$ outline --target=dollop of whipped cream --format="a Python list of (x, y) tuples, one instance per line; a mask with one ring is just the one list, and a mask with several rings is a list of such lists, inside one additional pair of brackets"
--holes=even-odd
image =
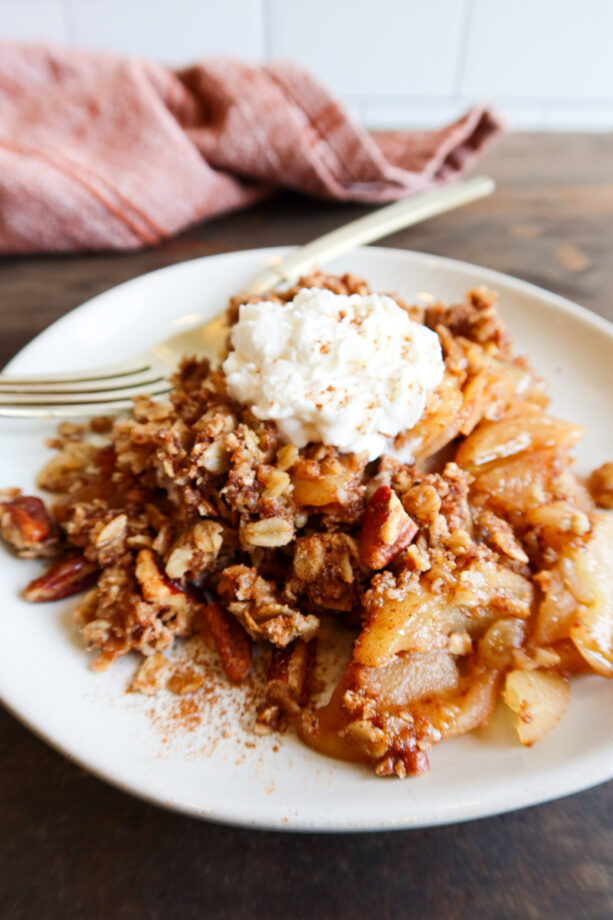
[(436, 333), (416, 322), (389, 296), (375, 294), (343, 296), (324, 289), (304, 288), (287, 304), (268, 301), (242, 305), (231, 335), (232, 350), (223, 364), (229, 394), (237, 401), (250, 407), (256, 418), (275, 421), (283, 439), (301, 448), (311, 441), (336, 446), (341, 452), (368, 452), (371, 461), (390, 449), (396, 434), (413, 427), (423, 414), (428, 394), (440, 384), (444, 370), (440, 341)]

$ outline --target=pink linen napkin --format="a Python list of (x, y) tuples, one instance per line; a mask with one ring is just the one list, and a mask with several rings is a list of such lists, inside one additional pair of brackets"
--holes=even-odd
[(461, 176), (501, 126), (495, 114), (484, 106), (475, 107), (457, 122), (435, 132), (395, 132), (368, 134), (310, 74), (293, 64), (277, 62), (255, 67), (227, 58), (212, 58), (182, 71), (172, 71), (154, 62), (55, 46), (0, 42), (0, 253), (90, 250), (129, 250), (155, 244), (194, 223), (247, 205), (282, 185), (317, 197), (382, 204)]

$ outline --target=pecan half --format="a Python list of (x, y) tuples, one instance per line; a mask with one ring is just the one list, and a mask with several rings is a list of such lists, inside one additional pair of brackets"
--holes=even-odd
[(50, 515), (41, 499), (34, 496), (18, 496), (9, 501), (0, 502), (0, 533), (5, 540), (12, 545), (20, 556), (28, 558), (52, 556), (57, 554), (60, 546), (60, 531), (58, 525)]
[(361, 561), (372, 569), (381, 569), (412, 542), (418, 530), (417, 525), (407, 513), (395, 492), (388, 485), (381, 485), (370, 498), (364, 512), (359, 544)]
[(229, 680), (236, 683), (242, 681), (247, 675), (251, 669), (253, 644), (251, 639), (237, 620), (219, 604), (215, 602), (204, 606), (203, 610), (205, 625), (212, 637), (220, 657), (222, 667)]
[(97, 580), (98, 571), (96, 563), (90, 561), (81, 554), (71, 554), (52, 565), (45, 573), (30, 583), (25, 589), (23, 593), (24, 598), (31, 602), (43, 602), (59, 600), (76, 594), (92, 586)]

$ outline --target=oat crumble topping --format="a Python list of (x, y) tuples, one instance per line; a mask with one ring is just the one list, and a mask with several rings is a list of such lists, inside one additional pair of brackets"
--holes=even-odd
[[(415, 320), (439, 334), (445, 363), (444, 376), (414, 428), (398, 435), (393, 449), (373, 462), (365, 452), (342, 453), (333, 445), (284, 443), (277, 427), (230, 398), (223, 373), (187, 356), (177, 371), (168, 403), (137, 398), (132, 414), (115, 419), (94, 419), (86, 426), (63, 423), (51, 445), (57, 452), (38, 476), (37, 486), (51, 495), (48, 504), (10, 489), (0, 492), (0, 533), (19, 555), (56, 560), (24, 592), (31, 601), (55, 600), (87, 589), (74, 614), (85, 646), (95, 653), (93, 667), (101, 671), (129, 652), (140, 658), (130, 689), (152, 695), (165, 688), (186, 698), (205, 683), (200, 669), (173, 662), (172, 646), (191, 636), (214, 643), (227, 679), (238, 683), (248, 675), (255, 653), (268, 661), (267, 699), (252, 719), (258, 734), (293, 727), (305, 743), (330, 756), (369, 763), (378, 775), (403, 777), (426, 772), (430, 749), (441, 740), (486, 724), (500, 695), (517, 715), (520, 741), (530, 745), (557, 724), (568, 702), (568, 676), (589, 671), (613, 677), (613, 525), (596, 507), (613, 508), (613, 464), (604, 464), (585, 486), (573, 473), (571, 452), (583, 429), (547, 415), (545, 388), (523, 359), (514, 356), (492, 292), (476, 288), (450, 307), (430, 298), (425, 308), (396, 303)], [(319, 624), (333, 620), (355, 634), (354, 650), (328, 703), (312, 704)], [(362, 278), (315, 274), (284, 293), (267, 293), (267, 300), (286, 302), (304, 288), (322, 288), (345, 295), (370, 291)], [(414, 462), (397, 459), (409, 446)], [(234, 319), (242, 298), (229, 305)]]

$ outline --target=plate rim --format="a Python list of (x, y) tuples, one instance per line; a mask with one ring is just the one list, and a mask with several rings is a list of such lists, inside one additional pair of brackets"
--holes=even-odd
[[(613, 322), (568, 298), (534, 283), (503, 272), (463, 260), (415, 250), (383, 246), (362, 246), (345, 255), (374, 251), (393, 255), (393, 257), (419, 261), (425, 259), (449, 267), (458, 267), (467, 271), (477, 271), (483, 274), (484, 279), (510, 284), (530, 295), (554, 301), (565, 311), (603, 332), (613, 340)], [(143, 280), (152, 278), (163, 273), (168, 274), (181, 270), (184, 266), (211, 260), (230, 260), (238, 255), (260, 252), (264, 258), (284, 255), (301, 247), (282, 245), (241, 249), (190, 258), (142, 273), (100, 292), (72, 308), (42, 330), (22, 347), (6, 364), (2, 372), (12, 371), (14, 363), (19, 365), (23, 359), (27, 360), (31, 347), (52, 329), (59, 329), (75, 312), (89, 309), (118, 290), (126, 291)]]
[[(601, 767), (590, 766), (589, 777), (585, 777), (581, 758), (574, 762), (570, 777), (558, 777), (559, 769), (550, 770), (533, 782), (529, 793), (517, 787), (514, 795), (507, 795), (504, 801), (476, 809), (471, 802), (447, 806), (446, 810), (427, 818), (412, 821), (405, 814), (397, 821), (363, 817), (355, 824), (337, 821), (320, 824), (302, 817), (285, 822), (272, 814), (268, 821), (257, 815), (234, 814), (231, 809), (207, 809), (173, 798), (163, 797), (138, 785), (137, 780), (127, 780), (108, 768), (97, 766), (95, 759), (75, 753), (25, 714), (11, 700), (10, 688), (3, 688), (0, 674), (0, 702), (18, 721), (70, 761), (82, 767), (97, 778), (144, 801), (169, 810), (230, 826), (267, 830), (281, 830), (293, 832), (345, 833), (432, 827), (480, 819), (541, 804), (581, 792), (613, 778), (613, 760), (607, 768), (603, 750), (599, 752)], [(613, 346), (613, 322), (563, 296), (533, 283), (502, 272), (462, 260), (414, 250), (383, 246), (366, 246), (354, 250), (355, 255), (375, 251), (390, 257), (417, 263), (425, 261), (468, 273), (478, 273), (485, 283), (501, 284), (536, 298), (550, 306), (558, 306), (561, 310), (604, 334)], [(268, 257), (282, 255), (296, 248), (291, 245), (245, 249), (195, 257), (157, 268), (115, 285), (74, 307), (40, 332), (6, 364), (6, 371), (27, 362), (30, 352), (42, 337), (70, 322), (76, 312), (84, 312), (97, 306), (100, 301), (156, 275), (179, 272), (187, 265), (215, 260), (228, 260), (248, 254), (261, 253), (263, 261)]]

